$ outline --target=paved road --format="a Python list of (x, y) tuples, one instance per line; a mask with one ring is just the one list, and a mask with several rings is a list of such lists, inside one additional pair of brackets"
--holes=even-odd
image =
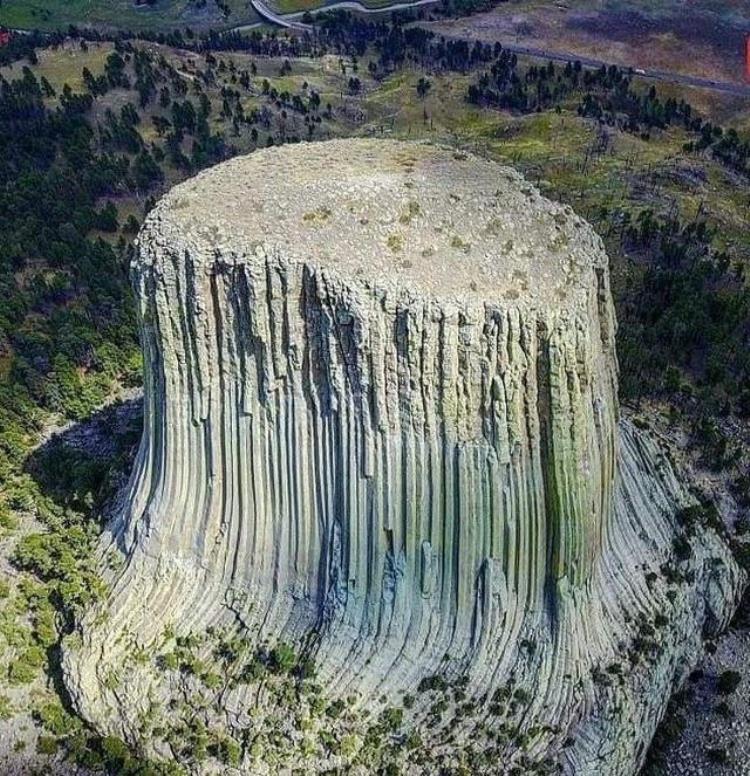
[(306, 11), (301, 11), (288, 14), (281, 14), (274, 11), (262, 0), (250, 0), (255, 11), (263, 18), (282, 27), (302, 29), (311, 29), (311, 25), (298, 22), (306, 13), (315, 14), (338, 9), (355, 11), (365, 14), (380, 14), (435, 4), (441, 0), (415, 0), (411, 2), (398, 2), (379, 8), (368, 7), (358, 0), (341, 0)]
[[(717, 81), (661, 69), (635, 69), (636, 74), (644, 78), (716, 91), (742, 97), (750, 97), (750, 86), (737, 83)], [(580, 61), (582, 65), (596, 68), (609, 65), (613, 63), (569, 52), (550, 50), (501, 42), (505, 49), (514, 53), (560, 62)], [(440, 0), (415, 0), (415, 2), (401, 2), (382, 8), (367, 7), (357, 0), (342, 0), (310, 11), (311, 14), (337, 9), (354, 10), (364, 14), (377, 14), (432, 4)], [(309, 30), (310, 26), (299, 21), (305, 13), (280, 14), (270, 9), (263, 0), (251, 0), (253, 7), (260, 16), (270, 22), (283, 27)], [(445, 37), (464, 38), (468, 36), (453, 36), (444, 34)]]
[[(285, 28), (307, 30), (312, 29), (310, 25), (295, 21), (295, 19), (303, 14), (295, 14), (285, 15), (275, 12), (260, 0), (251, 0), (251, 4), (258, 15), (267, 21)], [(247, 29), (250, 25), (245, 25), (233, 29), (238, 30)]]
[[(634, 69), (635, 73), (641, 77), (728, 93), (738, 96), (750, 97), (750, 85), (728, 82), (717, 81), (670, 71), (655, 69)], [(554, 51), (537, 48), (504, 43), (500, 41), (504, 49), (516, 53), (559, 62), (580, 61), (583, 66), (594, 67), (608, 66), (613, 63), (568, 52)], [(618, 67), (627, 67), (622, 65)]]

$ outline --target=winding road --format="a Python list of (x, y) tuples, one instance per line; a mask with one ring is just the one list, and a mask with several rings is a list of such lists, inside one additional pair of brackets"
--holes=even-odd
[(411, 2), (399, 2), (378, 8), (369, 7), (356, 0), (341, 0), (306, 11), (301, 11), (288, 14), (281, 14), (272, 10), (261, 0), (250, 0), (251, 4), (258, 15), (270, 22), (283, 27), (302, 29), (311, 29), (311, 25), (298, 22), (307, 12), (312, 15), (333, 10), (350, 10), (365, 14), (378, 14), (435, 4), (441, 0), (415, 0)]
[[(634, 73), (641, 78), (648, 78), (688, 86), (718, 91), (744, 97), (750, 97), (750, 84), (744, 84), (712, 80), (695, 76), (659, 69), (639, 69), (633, 68)], [(608, 66), (615, 63), (579, 55), (574, 53), (549, 50), (504, 43), (501, 39), (503, 48), (514, 53), (565, 63), (578, 61), (586, 67), (595, 67)], [(626, 65), (616, 65), (628, 69)]]
[[(741, 97), (750, 97), (750, 84), (745, 84), (713, 80), (667, 70), (632, 68), (638, 77), (691, 87), (711, 90)], [(504, 49), (517, 54), (565, 63), (579, 61), (584, 66), (597, 68), (610, 65), (614, 63), (569, 52), (551, 50), (509, 43), (499, 40)], [(353, 10), (365, 14), (377, 14), (434, 4), (440, 0), (417, 0), (413, 2), (401, 2), (380, 8), (367, 7), (357, 0), (342, 0), (308, 11), (312, 15), (327, 11), (339, 9)], [(301, 21), (306, 12), (297, 12), (289, 14), (281, 14), (273, 10), (262, 0), (251, 0), (251, 4), (260, 17), (269, 22), (288, 29), (309, 30), (313, 27)], [(445, 38), (465, 39), (466, 36), (455, 36), (441, 33)], [(620, 64), (616, 66), (626, 68), (629, 66)]]
[[(290, 14), (286, 15), (277, 13), (259, 0), (251, 0), (251, 4), (253, 8), (260, 17), (273, 24), (286, 28), (307, 30), (311, 29), (311, 25), (296, 21), (296, 19), (301, 17), (304, 13)], [(255, 25), (243, 25), (232, 29), (241, 31)]]

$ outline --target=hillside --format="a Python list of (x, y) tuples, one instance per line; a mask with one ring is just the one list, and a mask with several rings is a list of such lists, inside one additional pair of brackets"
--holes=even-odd
[(247, 0), (160, 0), (143, 0), (137, 3), (130, 0), (68, 0), (64, 3), (57, 0), (6, 0), (0, 6), (0, 25), (13, 29), (52, 31), (66, 29), (71, 25), (100, 31), (127, 30), (169, 31), (176, 28), (191, 28), (199, 31), (260, 22)]
[[(62, 707), (57, 666), (59, 641), (83, 608), (101, 592), (92, 556), (103, 507), (119, 480), (109, 470), (127, 470), (138, 421), (105, 447), (97, 435), (61, 449), (56, 442), (32, 453), (53, 425), (82, 420), (140, 380), (141, 359), (135, 324), (135, 308), (125, 269), (133, 235), (160, 193), (192, 173), (236, 154), (272, 144), (352, 135), (435, 139), (518, 167), (548, 196), (572, 205), (604, 238), (611, 261), (623, 398), (686, 445), (687, 452), (723, 490), (722, 512), (739, 523), (750, 496), (747, 474), (746, 419), (750, 411), (747, 335), (748, 325), (747, 135), (743, 134), (742, 106), (698, 91), (657, 90), (620, 70), (593, 74), (504, 55), (500, 49), (434, 41), (413, 29), (372, 27), (344, 17), (333, 17), (314, 40), (240, 36), (159, 42), (68, 39), (2, 69), (0, 223), (5, 238), (0, 249), (0, 364), (2, 428), (0, 455), (3, 592), (0, 664), (5, 675), (0, 706), (4, 762), (36, 764), (68, 757), (89, 767), (123, 773), (132, 756), (116, 741), (98, 740)], [(198, 738), (194, 747), (221, 746)]]

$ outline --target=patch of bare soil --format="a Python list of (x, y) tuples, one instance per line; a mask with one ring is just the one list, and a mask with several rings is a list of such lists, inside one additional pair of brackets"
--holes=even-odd
[(747, 32), (738, 25), (686, 9), (682, 13), (653, 17), (634, 11), (587, 13), (570, 13), (566, 20), (566, 27), (573, 38), (583, 37), (606, 43), (608, 48), (613, 44), (622, 52), (639, 56), (639, 66), (669, 69), (710, 78), (719, 77), (723, 80), (743, 82), (744, 39)]
[(543, 49), (552, 52), (594, 58), (632, 68), (658, 69), (720, 81), (743, 83), (744, 73), (743, 50), (745, 35), (750, 33), (750, 15), (726, 18), (701, 8), (682, 6), (677, 10), (664, 10), (658, 15), (628, 8), (628, 3), (619, 3), (618, 11), (586, 4), (584, 9), (553, 2), (501, 3), (490, 11), (463, 18), (428, 22), (427, 26), (438, 32)]
[[(750, 588), (748, 588), (728, 630), (713, 641), (706, 642), (706, 655), (671, 702), (655, 739), (655, 752), (651, 752), (642, 776), (749, 776), (750, 767)], [(679, 463), (691, 473), (698, 492), (709, 498), (717, 507), (730, 533), (740, 542), (750, 541), (750, 509), (745, 498), (736, 490), (737, 475), (746, 473), (750, 464), (750, 424), (733, 418), (726, 418), (719, 423), (722, 432), (731, 444), (743, 452), (731, 466), (715, 469), (691, 442), (689, 430), (671, 422), (671, 412), (668, 406), (648, 403), (641, 408), (641, 416), (657, 434), (668, 440)], [(682, 169), (678, 174), (687, 176), (686, 183), (700, 173)]]
[(750, 771), (750, 679), (747, 674), (747, 668), (750, 663), (750, 622), (742, 621), (717, 641), (714, 653), (707, 656), (688, 681), (682, 697), (684, 701), (682, 708), (676, 711), (685, 719), (682, 734), (664, 750), (665, 776), (701, 776), (712, 774), (719, 776), (746, 776)]

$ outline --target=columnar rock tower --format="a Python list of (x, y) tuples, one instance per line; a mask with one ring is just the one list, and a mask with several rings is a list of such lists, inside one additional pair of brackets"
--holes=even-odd
[[(173, 189), (150, 214), (138, 240), (133, 276), (141, 311), (145, 357), (145, 429), (134, 473), (110, 534), (125, 561), (114, 573), (105, 624), (100, 613), (84, 624), (82, 645), (66, 655), (69, 685), (80, 710), (100, 728), (138, 739), (145, 702), (160, 698), (164, 681), (146, 661), (128, 661), (133, 645), (146, 655), (166, 638), (223, 627), (254, 643), (289, 642), (313, 656), (329, 697), (355, 697), (359, 710), (411, 692), (428, 676), (461, 677), (461, 688), (485, 710), (510, 681), (525, 711), (518, 731), (536, 731), (524, 745), (509, 743), (503, 767), (522, 757), (546, 757), (572, 773), (627, 773), (635, 769), (671, 688), (699, 648), (700, 627), (724, 622), (738, 583), (738, 571), (717, 538), (707, 536), (695, 550), (697, 574), (668, 606), (665, 584), (645, 581), (670, 556), (675, 512), (687, 497), (654, 443), (618, 422), (613, 312), (602, 240), (568, 208), (550, 203), (514, 171), (463, 153), (415, 143), (349, 140), (271, 149), (220, 165)], [(659, 656), (618, 683), (597, 684), (597, 672), (623, 658), (641, 623), (658, 613), (670, 620)], [(474, 736), (470, 724), (453, 723), (453, 748)], [(406, 715), (416, 726), (427, 712), (418, 701)], [(710, 554), (721, 556), (721, 566), (698, 563)], [(239, 690), (236, 703), (248, 705), (252, 693)], [(272, 766), (253, 760), (251, 773)]]

